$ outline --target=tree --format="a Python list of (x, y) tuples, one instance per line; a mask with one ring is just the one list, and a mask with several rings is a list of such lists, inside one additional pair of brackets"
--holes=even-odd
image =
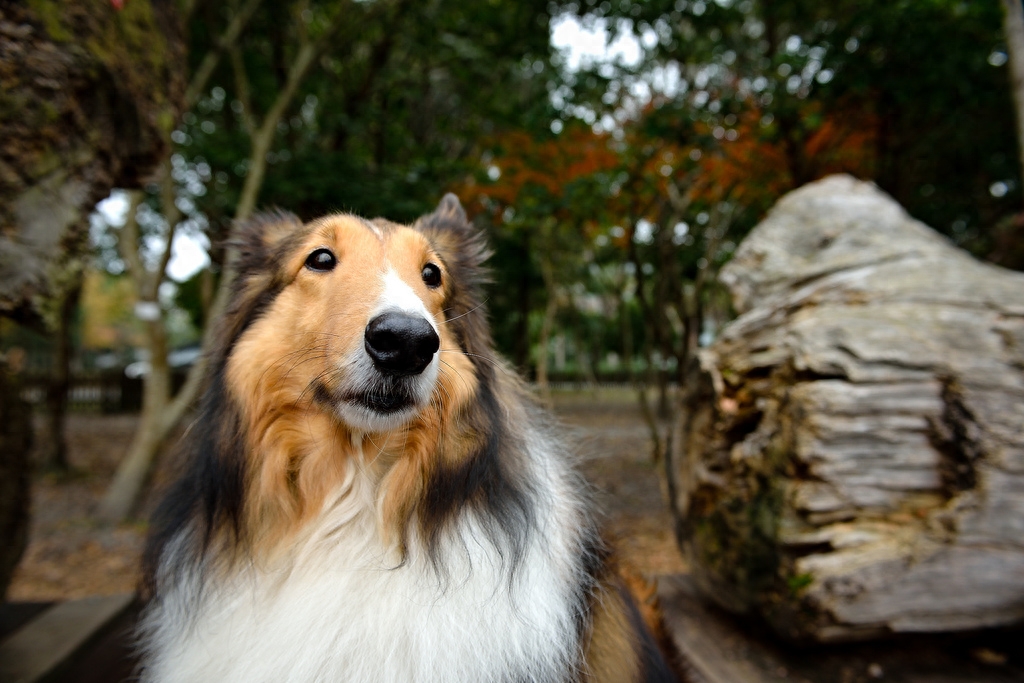
[(1024, 178), (1024, 5), (1016, 0), (1001, 0), (1005, 14), (1004, 27), (1010, 58), (1011, 89), (1014, 99), (1017, 124), (1017, 135), (1019, 150), (1019, 157), (1022, 168), (1022, 178)]
[(10, 367), (18, 364), (9, 352), (0, 361), (0, 542), (0, 602), (4, 599), (10, 580), (27, 544), (30, 500), (29, 491), (29, 454), (32, 443), (31, 412), (29, 405), (20, 399), (16, 368)]
[[(46, 301), (63, 298), (75, 289), (86, 224), (85, 213), (115, 185), (132, 186), (141, 182), (161, 154), (164, 134), (179, 105), (181, 79), (177, 64), (180, 45), (176, 19), (164, 3), (136, 0), (120, 13), (104, 2), (65, 4), (52, 2), (6, 3), (0, 11), (0, 20), (5, 26), (0, 43), (0, 315), (40, 329), (44, 327)], [(27, 437), (17, 426), (26, 424), (27, 412), (17, 393), (17, 383), (6, 376), (0, 379), (0, 410), (4, 444), (0, 451), (3, 487), (0, 497), (0, 595), (3, 591), (22, 550), (27, 519)], [(69, 306), (60, 305), (58, 319), (67, 322)]]
[[(109, 523), (129, 517), (146, 481), (159, 448), (196, 397), (205, 371), (205, 355), (194, 363), (182, 388), (172, 398), (166, 329), (163, 312), (157, 300), (160, 285), (165, 279), (175, 232), (182, 219), (181, 197), (177, 196), (173, 171), (173, 158), (168, 158), (163, 165), (160, 204), (166, 229), (163, 249), (155, 270), (148, 271), (139, 255), (137, 211), (142, 195), (134, 194), (122, 236), (124, 245), (121, 250), (137, 288), (141, 309), (152, 311), (143, 317), (150, 356), (150, 369), (145, 380), (142, 412), (139, 425), (132, 443), (99, 507), (98, 516)], [(246, 220), (253, 211), (264, 177), (268, 154), (279, 123), (285, 116), (307, 74), (330, 44), (345, 15), (346, 5), (314, 12), (306, 1), (290, 7), (293, 49), (283, 84), (260, 119), (249, 96), (249, 76), (237, 46), (238, 37), (258, 5), (258, 0), (250, 1), (231, 15), (221, 38), (210, 49), (194, 74), (186, 93), (193, 99), (186, 105), (193, 105), (214, 71), (219, 56), (225, 52), (232, 56), (232, 70), (243, 105), (241, 112), (244, 130), (249, 142), (247, 171), (235, 213), (235, 221)], [(209, 311), (210, 320), (219, 315), (225, 304), (232, 276), (233, 255), (229, 250), (218, 290)]]
[[(1003, 150), (1010, 123), (1007, 92), (999, 80), (999, 10), (994, 2), (967, 4), (941, 0), (917, 3), (843, 2), (824, 5), (797, 0), (598, 3), (590, 0), (565, 6), (586, 22), (606, 21), (611, 33), (633, 35), (644, 49), (637, 65), (596, 63), (566, 75), (556, 91), (563, 121), (581, 118), (601, 134), (612, 133), (619, 143), (618, 192), (608, 194), (610, 226), (623, 226), (615, 241), (630, 265), (643, 331), (637, 340), (650, 380), (659, 386), (658, 414), (667, 413), (669, 380), (683, 381), (685, 368), (712, 320), (727, 317), (728, 306), (714, 276), (744, 234), (783, 193), (815, 178), (840, 171), (875, 180), (917, 216), (941, 228), (980, 255), (1000, 259), (997, 222), (1020, 183)], [(646, 407), (656, 445), (660, 442), (652, 412)]]
[(578, 125), (557, 136), (549, 133), (535, 137), (523, 130), (510, 130), (483, 142), (487, 163), (460, 191), (471, 213), (479, 215), (493, 229), (503, 246), (517, 245), (516, 258), (499, 263), (499, 277), (515, 282), (511, 301), (499, 302), (512, 308), (519, 320), (513, 349), (519, 349), (519, 362), (525, 366), (526, 350), (533, 346), (529, 320), (533, 289), (543, 289), (544, 308), (540, 319), (534, 364), (537, 382), (543, 394), (548, 391), (549, 346), (557, 313), (570, 299), (571, 285), (581, 279), (581, 266), (586, 267), (585, 254), (590, 245), (601, 201), (606, 193), (608, 173), (619, 161), (608, 145), (611, 138), (593, 134), (588, 128)]
[(0, 175), (0, 314), (37, 327), (43, 322), (35, 303), (44, 299), (61, 273), (47, 269), (66, 245), (84, 245), (85, 213), (114, 186), (138, 186), (162, 152), (166, 128), (175, 116), (182, 82), (176, 64), (181, 51), (175, 16), (165, 14), (163, 6), (140, 0), (117, 12), (105, 3), (87, 3), (66, 7), (46, 2), (25, 6), (14, 4), (4, 6), (2, 20), (17, 30), (3, 33), (3, 60), (0, 64), (4, 106), (0, 107), (0, 158), (4, 169), (20, 169)]
[[(1005, 16), (1004, 25), (1009, 55), (1011, 84), (1015, 107), (1017, 126), (1017, 134), (1022, 181), (1024, 181), (1024, 6), (1014, 0), (1002, 0)], [(1024, 269), (1024, 210), (1004, 219), (997, 227), (993, 239), (992, 258), (997, 262), (1012, 268)], [(1000, 53), (994, 52), (998, 62)]]
[(672, 86), (664, 96), (665, 109), (689, 108), (712, 128), (730, 129), (727, 118), (756, 105), (785, 154), (776, 170), (789, 178), (791, 188), (835, 170), (835, 163), (824, 164), (811, 142), (827, 121), (842, 122), (873, 141), (863, 164), (855, 161), (853, 171), (878, 183), (918, 218), (945, 232), (980, 256), (993, 256), (992, 229), (1020, 195), (1020, 168), (1006, 153), (1005, 141), (1013, 129), (1010, 94), (1001, 68), (1004, 61), (1000, 6), (993, 0), (971, 3), (942, 0), (909, 3), (845, 1), (825, 4), (798, 0), (748, 0), (740, 2), (665, 2), (581, 3), (575, 12), (606, 17), (617, 29), (638, 37), (647, 48), (640, 66), (601, 78), (597, 69), (577, 77), (572, 100), (601, 113), (607, 84), (624, 83), (617, 92), (629, 91), (629, 84), (658, 77)]

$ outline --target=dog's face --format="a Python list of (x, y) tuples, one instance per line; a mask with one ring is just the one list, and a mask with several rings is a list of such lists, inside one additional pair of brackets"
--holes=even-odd
[[(453, 285), (444, 258), (421, 231), (379, 220), (371, 222), (347, 215), (334, 215), (292, 229), (291, 234), (275, 235), (279, 255), (277, 263), (281, 288), (265, 311), (247, 327), (232, 351), (228, 363), (229, 384), (244, 405), (262, 405), (271, 410), (287, 410), (291, 405), (329, 412), (354, 432), (384, 432), (400, 426), (422, 411), (438, 390), (442, 351), (459, 348), (445, 320), (444, 306)], [(456, 357), (447, 361), (450, 370), (469, 372)]]
[(246, 527), (266, 531), (268, 548), (315, 513), (345, 479), (350, 458), (366, 452), (386, 497), (380, 513), (393, 539), (401, 537), (412, 506), (419, 499), (430, 473), (443, 465), (450, 468), (478, 447), (483, 433), (467, 415), (481, 386), (491, 378), (490, 341), (481, 291), (481, 264), (488, 255), (482, 236), (472, 227), (454, 195), (447, 195), (436, 211), (408, 226), (338, 214), (304, 224), (290, 214), (263, 214), (239, 227), (237, 272), (227, 309), (216, 328), (207, 411), (213, 424), (226, 431), (216, 437), (220, 453), (229, 455), (244, 474)]

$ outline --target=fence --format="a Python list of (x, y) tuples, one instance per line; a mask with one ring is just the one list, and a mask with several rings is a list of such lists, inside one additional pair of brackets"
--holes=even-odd
[[(124, 412), (133, 412), (141, 409), (143, 390), (143, 379), (127, 377), (121, 369), (98, 373), (73, 376), (68, 392), (68, 410), (78, 412), (97, 412), (106, 414)], [(25, 377), (22, 383), (23, 388), (21, 394), (24, 399), (35, 406), (42, 406), (45, 402), (47, 387), (47, 378), (37, 375)], [(172, 388), (176, 391), (184, 381), (185, 372), (174, 372), (172, 376)]]

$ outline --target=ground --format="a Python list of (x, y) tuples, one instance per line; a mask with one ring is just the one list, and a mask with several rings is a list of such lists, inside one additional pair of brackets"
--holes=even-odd
[[(30, 544), (9, 589), (8, 599), (15, 601), (47, 601), (133, 591), (138, 579), (138, 566), (146, 528), (144, 521), (106, 529), (93, 522), (91, 513), (110, 480), (119, 458), (125, 453), (136, 423), (135, 415), (71, 414), (66, 425), (72, 476), (38, 475), (33, 482)], [(570, 441), (576, 444), (584, 474), (593, 486), (598, 503), (605, 510), (605, 525), (618, 544), (623, 560), (648, 576), (681, 572), (685, 567), (673, 539), (671, 517), (665, 504), (657, 468), (652, 463), (648, 433), (631, 392), (623, 390), (595, 392), (556, 392), (553, 399), (554, 410), (565, 426)], [(147, 496), (140, 518), (144, 519), (166, 477), (163, 469), (157, 474), (153, 492)]]

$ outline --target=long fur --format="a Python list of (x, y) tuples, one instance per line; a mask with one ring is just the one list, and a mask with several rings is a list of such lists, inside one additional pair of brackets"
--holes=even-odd
[[(144, 562), (144, 590), (151, 599), (140, 629), (144, 681), (474, 681), (515, 682), (675, 680), (667, 659), (658, 648), (649, 605), (638, 605), (597, 530), (583, 486), (549, 421), (493, 350), (482, 296), (488, 248), (452, 194), (411, 227), (339, 214), (305, 224), (287, 213), (265, 214), (241, 226), (236, 276), (228, 309), (218, 324), (204, 399), (182, 449), (186, 470), (166, 496), (153, 521)], [(363, 349), (363, 331), (372, 315), (397, 308), (425, 318), (440, 337), (440, 348), (422, 374), (406, 379), (377, 374)], [(337, 254), (337, 268), (323, 273), (303, 265), (308, 254), (319, 248)], [(442, 287), (425, 286), (418, 276), (427, 261), (442, 271)]]

